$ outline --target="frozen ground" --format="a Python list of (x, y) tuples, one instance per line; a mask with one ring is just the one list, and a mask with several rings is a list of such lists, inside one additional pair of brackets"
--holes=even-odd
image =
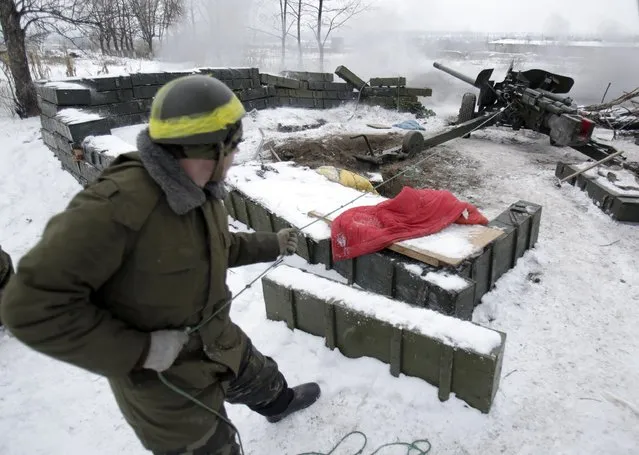
[[(533, 134), (491, 130), (448, 144), (478, 161), (484, 185), (458, 197), (475, 199), (489, 218), (520, 198), (544, 205), (539, 243), (483, 300), (473, 316), (475, 321), (508, 334), (501, 386), (492, 412), (485, 416), (454, 398), (440, 404), (435, 388), (418, 379), (390, 376), (387, 365), (371, 359), (350, 360), (325, 348), (323, 340), (267, 320), (259, 284), (243, 294), (233, 306), (233, 316), (266, 354), (274, 356), (291, 383), (318, 379), (324, 391), (317, 405), (275, 426), (240, 406), (229, 406), (229, 413), (241, 432), (247, 454), (296, 454), (309, 451), (326, 452), (349, 431), (362, 430), (370, 437), (366, 455), (382, 443), (429, 438), (433, 454), (461, 455), (487, 453), (528, 454), (635, 455), (639, 446), (639, 355), (639, 323), (638, 227), (616, 223), (606, 216), (582, 193), (571, 186), (553, 187), (553, 173), (557, 159), (583, 160), (577, 153), (549, 147), (544, 139)], [(10, 455), (145, 454), (117, 410), (105, 380), (34, 353), (4, 332), (0, 340), (0, 453)], [(63, 171), (39, 138), (39, 121), (35, 119), (25, 121), (3, 120), (0, 129), (4, 146), (0, 150), (0, 242), (17, 260), (36, 241), (48, 218), (64, 207), (71, 196), (81, 188)], [(268, 266), (257, 265), (233, 270), (228, 280), (236, 292)], [(263, 112), (247, 123), (248, 138), (259, 138), (258, 126), (268, 130), (277, 113)], [(372, 122), (393, 122), (397, 115), (370, 112)], [(355, 438), (336, 453), (355, 453), (361, 442)], [(296, 112), (304, 121), (327, 113)], [(250, 158), (254, 140), (243, 144), (244, 158)], [(638, 147), (618, 142), (635, 154)], [(387, 453), (405, 453), (405, 449), (387, 449)], [(305, 265), (299, 258), (288, 262)], [(279, 112), (286, 119), (292, 112)]]
[[(350, 360), (325, 348), (323, 340), (266, 320), (260, 285), (255, 285), (234, 303), (233, 316), (265, 354), (274, 356), (291, 383), (318, 379), (323, 389), (322, 399), (310, 409), (274, 426), (242, 407), (229, 406), (229, 414), (240, 430), (248, 454), (295, 454), (311, 451), (327, 452), (351, 430), (364, 431), (370, 439), (365, 455), (383, 443), (428, 438), (434, 454), (458, 455), (497, 454), (635, 455), (639, 450), (639, 330), (638, 226), (617, 224), (601, 212), (583, 193), (569, 186), (554, 188), (554, 167), (559, 158), (577, 162), (584, 158), (569, 150), (549, 147), (545, 139), (533, 134), (492, 130), (446, 145), (443, 153), (455, 151), (474, 165), (458, 172), (481, 174), (483, 184), (456, 194), (477, 204), (489, 218), (521, 198), (544, 206), (539, 244), (485, 298), (475, 312), (474, 321), (508, 333), (501, 385), (492, 413), (484, 415), (454, 398), (440, 404), (435, 388), (418, 379), (390, 376), (387, 365), (371, 359)], [(15, 455), (143, 455), (144, 451), (118, 412), (104, 379), (41, 356), (21, 345), (5, 332), (0, 335), (0, 454)], [(80, 187), (73, 178), (65, 173), (40, 139), (38, 119), (23, 121), (0, 119), (0, 243), (17, 261), (38, 238), (48, 218), (63, 208)], [(278, 123), (307, 124), (320, 117), (330, 122), (322, 128), (301, 133), (308, 136), (370, 131), (365, 123), (393, 123), (407, 117), (361, 106), (353, 118), (350, 107), (322, 112), (283, 110), (261, 112), (247, 121), (247, 137), (238, 161), (254, 159), (262, 128), (268, 140), (282, 138), (274, 130)], [(266, 264), (235, 269), (228, 277), (232, 290), (238, 291), (266, 268)], [(111, 73), (159, 68), (156, 64), (131, 61), (110, 66)], [(435, 108), (440, 116), (425, 123), (430, 132), (443, 126), (442, 114), (454, 114), (458, 105)], [(96, 75), (100, 63), (78, 64), (78, 75)], [(335, 453), (339, 455), (354, 454), (361, 443), (356, 438)], [(131, 143), (139, 127), (117, 130), (117, 136)], [(616, 141), (638, 160), (639, 147)], [(405, 449), (387, 449), (384, 453), (406, 453)], [(300, 258), (286, 262), (306, 266)], [(64, 74), (54, 68), (52, 78)]]

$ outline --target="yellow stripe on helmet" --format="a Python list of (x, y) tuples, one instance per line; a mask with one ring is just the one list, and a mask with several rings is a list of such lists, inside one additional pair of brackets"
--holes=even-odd
[(162, 119), (151, 116), (149, 123), (149, 134), (152, 140), (162, 140), (187, 137), (201, 134), (212, 133), (222, 130), (231, 124), (235, 123), (243, 117), (245, 113), (244, 107), (237, 97), (233, 96), (230, 101), (223, 105), (208, 113), (193, 115), (187, 115), (174, 118)]

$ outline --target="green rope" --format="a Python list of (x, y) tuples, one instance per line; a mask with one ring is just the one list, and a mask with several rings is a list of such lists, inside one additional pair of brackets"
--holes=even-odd
[[(432, 447), (430, 443), (427, 439), (422, 440), (417, 440), (410, 443), (404, 442), (387, 443), (377, 448), (371, 455), (374, 455), (378, 453), (383, 449), (388, 447), (399, 446), (407, 447), (407, 455), (410, 455), (414, 450), (416, 455), (425, 455), (429, 453)], [(344, 436), (328, 453), (314, 452), (306, 452), (297, 455), (331, 455), (350, 437), (354, 435), (359, 435), (363, 437), (364, 441), (360, 449), (352, 455), (362, 455), (368, 441), (366, 434), (360, 431), (354, 431)], [(426, 444), (428, 448), (423, 449), (417, 445), (420, 444)]]
[(191, 401), (204, 409), (208, 411), (217, 417), (223, 422), (229, 426), (234, 431), (237, 436), (240, 449), (242, 455), (244, 455), (244, 451), (243, 446), (239, 432), (232, 422), (220, 414), (220, 413), (201, 401), (194, 397), (189, 394), (180, 388), (176, 386), (166, 379), (162, 372), (158, 372), (158, 376), (161, 382), (174, 392)]
[[(231, 421), (203, 402), (192, 396), (170, 382), (166, 378), (163, 374), (159, 372), (158, 376), (162, 383), (174, 392), (196, 404), (214, 415), (231, 428), (237, 436), (241, 455), (245, 454), (239, 430)], [(429, 453), (432, 447), (428, 439), (416, 440), (410, 443), (402, 442), (387, 443), (377, 448), (371, 455), (375, 455), (385, 448), (395, 446), (402, 446), (407, 447), (406, 455), (411, 455), (412, 451), (416, 451), (414, 455), (425, 455)], [(364, 439), (362, 446), (354, 455), (361, 455), (368, 442), (366, 434), (360, 431), (354, 431), (344, 436), (328, 453), (314, 452), (306, 452), (297, 455), (331, 455), (350, 437), (354, 435), (361, 435)], [(417, 444), (428, 444), (426, 449), (420, 448)]]

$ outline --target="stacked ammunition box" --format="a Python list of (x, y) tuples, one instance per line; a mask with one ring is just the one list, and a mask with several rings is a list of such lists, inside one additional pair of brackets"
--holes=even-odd
[[(160, 87), (173, 79), (190, 74), (203, 74), (216, 77), (232, 89), (248, 111), (280, 107), (319, 109), (333, 108), (362, 97), (352, 82), (336, 82), (332, 73), (285, 71), (278, 75), (262, 73), (256, 68), (200, 68), (192, 71), (137, 73), (125, 75), (70, 79), (64, 81), (42, 82), (37, 85), (38, 100), (41, 110), (42, 136), (44, 141), (59, 159), (64, 169), (70, 172), (84, 185), (95, 179), (103, 167), (111, 161), (111, 157), (85, 143), (84, 139), (89, 136), (109, 135), (114, 128), (146, 123), (153, 98)], [(394, 110), (396, 98), (389, 93), (395, 89), (381, 86), (389, 80), (378, 79), (380, 86), (364, 88), (363, 98), (367, 104), (377, 104)], [(415, 111), (413, 104), (418, 93), (430, 97), (430, 89), (413, 89), (402, 87), (399, 93), (400, 110)], [(405, 81), (396, 81), (405, 85)]]
[(419, 97), (428, 97), (432, 96), (432, 89), (428, 88), (410, 88), (406, 86), (407, 82), (405, 77), (383, 77), (371, 78), (367, 83), (361, 78), (344, 66), (339, 66), (335, 73), (356, 91), (356, 97), (362, 104), (380, 106), (389, 109), (395, 109), (401, 112), (408, 112), (416, 115), (418, 118), (432, 115), (432, 112), (425, 108), (419, 100)]
[(286, 71), (281, 75), (261, 74), (262, 83), (275, 88), (275, 102), (278, 107), (294, 107), (316, 109), (325, 109), (337, 107), (347, 101), (353, 100), (355, 95), (351, 86), (346, 83), (334, 82), (333, 74), (328, 73), (298, 72)]
[[(348, 357), (373, 357), (390, 364), (392, 374), (396, 376), (401, 373), (420, 378), (439, 387), (440, 399), (446, 400), (451, 391), (470, 405), (484, 412), (490, 412), (499, 383), (506, 333), (502, 334), (502, 342), (499, 349), (489, 355), (480, 354), (470, 349), (458, 349), (406, 330), (380, 318), (349, 309), (347, 299), (340, 303), (330, 296), (310, 295), (305, 284), (322, 278), (308, 272), (295, 286), (266, 276), (262, 280), (267, 317), (275, 321), (285, 321), (289, 328), (325, 337), (328, 348), (337, 348)], [(474, 311), (484, 295), (492, 290), (500, 279), (516, 266), (520, 258), (537, 244), (543, 207), (527, 201), (516, 201), (491, 221), (488, 226), (502, 230), (503, 234), (457, 267), (434, 267), (387, 249), (340, 262), (333, 262), (330, 238), (315, 239), (308, 235), (301, 235), (297, 253), (310, 264), (321, 264), (343, 276), (344, 296), (353, 287), (362, 293), (360, 300), (365, 301), (373, 294), (388, 299), (385, 305), (404, 304), (426, 311), (433, 311), (446, 317), (470, 322)], [(225, 203), (230, 216), (256, 231), (271, 232), (294, 226), (292, 222), (272, 211), (253, 197), (232, 186)], [(436, 280), (428, 280), (429, 273), (454, 275), (459, 279), (454, 289), (443, 286)], [(323, 286), (309, 287), (319, 289)]]

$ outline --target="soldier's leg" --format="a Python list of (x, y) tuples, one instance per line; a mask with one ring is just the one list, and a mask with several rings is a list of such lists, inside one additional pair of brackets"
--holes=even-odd
[(226, 401), (232, 404), (244, 404), (254, 411), (264, 415), (277, 414), (284, 411), (294, 396), (283, 375), (279, 370), (277, 364), (271, 357), (265, 356), (256, 349), (249, 340), (243, 359), (239, 375), (230, 381), (226, 393)]
[(319, 387), (316, 383), (303, 384), (293, 388), (289, 387), (285, 378), (278, 368), (277, 364), (271, 357), (265, 356), (256, 349), (249, 340), (240, 370), (239, 375), (231, 380), (226, 391), (226, 401), (232, 404), (244, 404), (254, 411), (266, 417), (270, 422), (276, 422), (290, 414), (310, 406), (319, 398), (320, 392)]
[[(224, 421), (219, 420), (214, 430), (204, 436), (201, 440), (194, 443), (185, 448), (168, 452), (153, 452), (154, 455), (241, 455), (240, 448), (236, 441), (234, 429)], [(220, 413), (224, 418), (228, 419), (225, 409), (222, 407)]]

